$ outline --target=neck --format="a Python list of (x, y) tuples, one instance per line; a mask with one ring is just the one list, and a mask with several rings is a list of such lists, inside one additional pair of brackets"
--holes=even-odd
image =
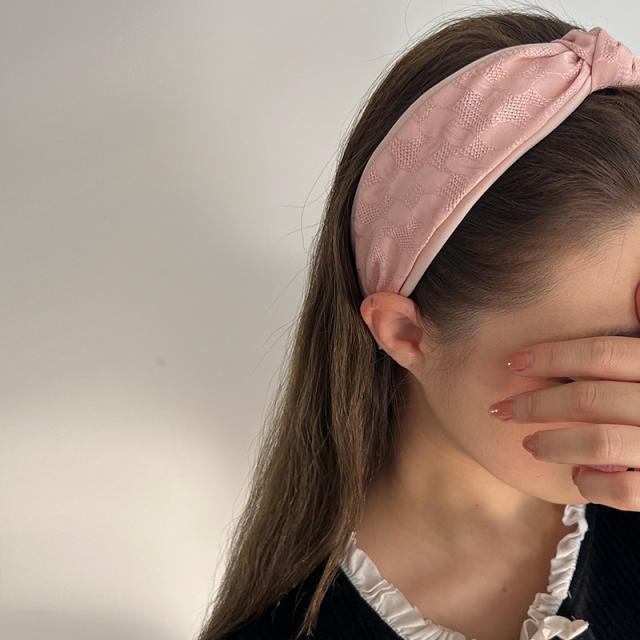
[(366, 539), (375, 546), (375, 539), (382, 545), (382, 539), (402, 541), (411, 548), (429, 548), (451, 558), (472, 557), (478, 548), (492, 548), (502, 553), (512, 550), (517, 553), (545, 543), (551, 532), (563, 531), (561, 520), (565, 505), (548, 502), (520, 491), (504, 483), (447, 440), (446, 435), (436, 428), (427, 430), (418, 420), (408, 419), (400, 426), (395, 450), (387, 465), (371, 484), (367, 493), (363, 517), (357, 532), (359, 542)]

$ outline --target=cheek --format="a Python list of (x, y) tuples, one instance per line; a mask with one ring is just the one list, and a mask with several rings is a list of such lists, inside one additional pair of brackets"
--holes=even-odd
[(443, 388), (438, 407), (450, 433), (471, 456), (484, 463), (491, 463), (510, 466), (541, 465), (522, 445), (522, 441), (525, 436), (538, 431), (561, 428), (561, 423), (527, 423), (505, 422), (488, 415), (490, 405), (513, 395), (561, 384), (553, 381), (520, 377), (494, 364), (490, 367), (476, 363), (455, 379), (455, 384), (447, 388)]
[(474, 429), (473, 438), (474, 447), (487, 463), (491, 461), (502, 466), (522, 465), (536, 460), (522, 447), (522, 441), (524, 437), (535, 430), (528, 425), (518, 425), (507, 423), (485, 416), (477, 423)]
[(570, 423), (514, 423), (504, 422), (487, 416), (477, 427), (478, 437), (473, 437), (474, 458), (494, 475), (509, 484), (526, 491), (548, 491), (554, 501), (557, 497), (556, 491), (561, 490), (570, 493), (575, 500), (575, 487), (571, 480), (571, 470), (574, 464), (552, 463), (535, 458), (522, 444), (524, 437), (539, 431), (559, 429), (570, 426)]
[(503, 422), (488, 415), (489, 406), (509, 396), (531, 390), (559, 384), (559, 382), (521, 378), (509, 372), (504, 373), (495, 366), (492, 370), (479, 368), (470, 376), (464, 376), (450, 391), (447, 401), (449, 431), (464, 452), (492, 475), (513, 488), (549, 501), (558, 503), (583, 502), (584, 500), (571, 480), (571, 464), (548, 463), (536, 459), (521, 445), (525, 436), (538, 431), (549, 430), (570, 426), (574, 423), (517, 423)]
[(495, 388), (489, 388), (486, 382), (478, 383), (473, 388), (471, 382), (464, 393), (457, 388), (449, 401), (452, 411), (450, 423), (456, 431), (455, 435), (470, 455), (486, 466), (491, 466), (493, 471), (498, 467), (503, 469), (512, 468), (520, 471), (538, 469), (542, 472), (551, 471), (550, 467), (559, 465), (543, 464), (532, 456), (521, 444), (524, 437), (537, 431), (561, 428), (561, 423), (527, 423), (505, 422), (488, 415), (490, 405), (505, 398), (528, 390), (550, 385), (534, 381), (523, 379), (515, 381), (513, 388), (502, 391)]

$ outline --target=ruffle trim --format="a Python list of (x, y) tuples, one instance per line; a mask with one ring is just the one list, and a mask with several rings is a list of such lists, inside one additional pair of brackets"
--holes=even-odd
[(576, 566), (581, 544), (588, 527), (588, 523), (586, 519), (586, 504), (573, 505), (567, 504), (561, 521), (566, 525), (577, 524), (575, 530), (567, 534), (559, 541), (555, 556), (551, 561), (551, 569), (548, 582), (547, 593), (537, 593), (527, 612), (528, 616), (539, 626), (545, 617), (556, 614), (562, 602), (566, 598)]
[[(369, 556), (357, 546), (356, 533), (352, 531), (344, 556), (341, 562), (341, 568), (368, 603), (393, 630), (405, 640), (467, 640), (464, 634), (455, 631), (424, 618), (420, 610), (409, 602), (399, 589), (382, 577), (377, 567)], [(586, 504), (567, 504), (561, 521), (567, 526), (576, 523), (575, 530), (565, 535), (558, 543), (555, 557), (551, 561), (547, 593), (537, 593), (527, 612), (529, 617), (523, 622), (522, 637), (530, 638), (533, 631), (544, 623), (544, 619), (555, 614), (568, 592), (569, 586), (576, 566), (581, 544), (588, 527), (585, 510)]]

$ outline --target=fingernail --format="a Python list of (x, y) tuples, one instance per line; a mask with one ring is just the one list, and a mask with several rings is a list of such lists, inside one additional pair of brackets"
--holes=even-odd
[(508, 361), (507, 365), (511, 370), (516, 371), (523, 371), (532, 364), (533, 360), (533, 356), (532, 352), (528, 351), (518, 351), (511, 356)]
[(579, 466), (574, 466), (572, 469), (572, 479), (574, 483), (577, 487), (577, 477), (580, 471), (581, 467)]
[(496, 418), (503, 420), (507, 420), (513, 417), (513, 400), (509, 399), (506, 399), (502, 401), (494, 404), (489, 407), (489, 416)]
[(524, 448), (529, 451), (532, 455), (537, 456), (537, 449), (538, 441), (537, 434), (533, 434), (525, 437), (522, 442)]

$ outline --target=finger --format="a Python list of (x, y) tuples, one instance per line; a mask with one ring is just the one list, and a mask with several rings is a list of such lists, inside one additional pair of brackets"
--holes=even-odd
[(640, 427), (629, 425), (605, 424), (584, 424), (586, 425), (553, 430), (539, 431), (534, 434), (536, 442), (535, 458), (542, 461), (578, 465), (612, 465), (624, 467), (640, 467)]
[[(597, 379), (640, 381), (640, 339), (620, 336), (598, 336), (596, 337), (536, 344), (521, 350), (533, 354), (530, 363), (525, 369), (514, 369), (511, 365), (510, 370), (520, 375), (549, 378), (559, 377)], [(508, 362), (516, 366), (522, 361), (513, 354), (508, 358)]]
[(627, 511), (640, 511), (640, 472), (623, 471), (610, 473), (584, 467), (580, 467), (575, 482), (580, 492), (589, 502), (606, 505), (616, 509)]
[(510, 403), (511, 422), (547, 422), (568, 421), (640, 425), (640, 385), (634, 382), (628, 382), (597, 380), (590, 380), (538, 389), (507, 398), (502, 402)]

